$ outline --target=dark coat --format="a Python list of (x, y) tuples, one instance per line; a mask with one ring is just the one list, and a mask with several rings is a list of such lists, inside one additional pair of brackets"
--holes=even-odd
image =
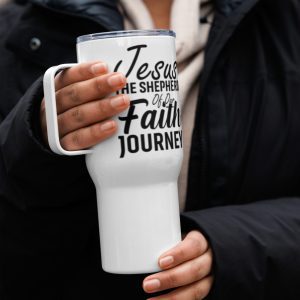
[[(300, 296), (300, 44), (300, 6), (298, 0), (217, 0), (216, 13), (207, 45), (205, 66), (199, 81), (201, 85), (192, 142), (186, 210), (182, 215), (182, 230), (199, 228), (207, 237), (213, 250), (215, 279), (210, 298), (214, 300), (254, 300), (270, 299), (299, 300)], [(95, 189), (86, 169), (83, 157), (66, 157), (53, 154), (43, 145), (39, 125), (39, 105), (43, 97), (42, 76), (45, 70), (52, 65), (76, 61), (75, 44), (77, 36), (89, 33), (122, 29), (122, 19), (116, 8), (116, 1), (96, 0), (35, 0), (26, 5), (10, 4), (0, 10), (0, 233), (0, 300), (33, 299), (145, 299), (141, 287), (142, 276), (113, 275), (101, 271)], [(38, 38), (42, 43), (38, 47), (33, 38)]]

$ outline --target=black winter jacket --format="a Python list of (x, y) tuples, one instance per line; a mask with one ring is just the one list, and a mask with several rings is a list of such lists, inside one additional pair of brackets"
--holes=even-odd
[[(252, 300), (273, 299), (300, 300), (300, 56), (300, 4), (298, 0), (216, 0), (216, 12), (206, 51), (205, 67), (199, 81), (201, 85), (192, 142), (186, 210), (182, 215), (182, 230), (200, 229), (210, 241), (214, 257), (213, 271), (215, 278), (210, 300)], [(116, 1), (100, 0), (33, 0), (27, 5), (10, 4), (0, 9), (0, 249), (0, 300), (105, 299), (104, 293), (109, 292), (109, 299), (145, 299), (141, 286), (144, 276), (114, 275), (101, 271), (95, 189), (86, 169), (83, 157), (66, 157), (53, 154), (43, 144), (38, 123), (39, 107), (43, 94), (41, 81), (44, 71), (52, 65), (76, 61), (75, 47), (76, 37), (83, 34), (122, 29), (122, 19), (116, 8)]]

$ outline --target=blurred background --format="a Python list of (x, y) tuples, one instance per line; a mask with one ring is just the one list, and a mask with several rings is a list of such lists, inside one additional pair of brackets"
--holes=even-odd
[(0, 5), (4, 4), (10, 1), (11, 0), (0, 0)]

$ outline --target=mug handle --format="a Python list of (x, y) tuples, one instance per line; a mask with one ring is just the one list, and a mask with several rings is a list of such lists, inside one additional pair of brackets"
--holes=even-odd
[(55, 87), (55, 83), (54, 79), (56, 74), (60, 71), (77, 65), (75, 62), (71, 64), (63, 64), (51, 67), (45, 72), (43, 79), (43, 84), (45, 104), (46, 117), (47, 131), (49, 145), (52, 151), (56, 153), (56, 154), (73, 156), (78, 155), (89, 154), (93, 151), (88, 149), (86, 150), (82, 150), (70, 151), (63, 149), (60, 143), (58, 126), (57, 115), (56, 98)]

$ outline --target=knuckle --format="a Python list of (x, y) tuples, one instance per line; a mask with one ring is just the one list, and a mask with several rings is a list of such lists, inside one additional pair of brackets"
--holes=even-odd
[(83, 123), (84, 119), (84, 114), (82, 110), (78, 107), (74, 108), (73, 108), (70, 113), (72, 119), (77, 123)]
[(106, 84), (105, 83), (103, 76), (98, 76), (100, 77), (96, 77), (94, 81), (96, 91), (98, 91), (98, 92), (101, 96), (105, 96), (105, 95), (109, 94), (109, 91)]
[(103, 82), (101, 78), (102, 77), (97, 77), (97, 79), (96, 77), (94, 81), (95, 89), (98, 90), (99, 92), (103, 92)]
[(167, 285), (170, 287), (176, 287), (178, 285), (178, 281), (179, 279), (176, 273), (172, 272), (170, 272), (166, 277), (165, 282), (166, 280)]
[(178, 247), (175, 252), (175, 256), (179, 261), (180, 259), (180, 261), (185, 259), (187, 255), (186, 254), (186, 249), (189, 249), (186, 247), (180, 246), (182, 247)]
[(73, 85), (68, 89), (67, 96), (70, 100), (73, 103), (77, 104), (79, 101), (80, 100), (79, 97), (78, 89), (77, 89), (76, 85)]
[(60, 145), (61, 143), (62, 148), (69, 151), (70, 150), (72, 150), (72, 148), (69, 142), (64, 138), (60, 140)]
[(196, 281), (200, 279), (201, 277), (202, 270), (201, 265), (198, 261), (192, 261), (190, 265), (190, 273), (193, 281)]
[(71, 135), (71, 144), (76, 148), (81, 148), (82, 144), (82, 137), (80, 133), (76, 131)]
[(86, 74), (86, 69), (84, 64), (80, 64), (79, 66), (78, 64), (78, 73), (80, 77), (84, 77)]
[(60, 90), (56, 92), (56, 104), (57, 110), (58, 112), (63, 111), (64, 107), (64, 97), (65, 97), (62, 92), (62, 90)]
[(189, 237), (188, 239), (189, 243), (189, 247), (194, 250), (197, 254), (202, 254), (205, 249), (204, 248), (206, 247), (204, 242), (202, 238)]
[(199, 300), (204, 298), (202, 297), (206, 294), (205, 291), (205, 287), (201, 286), (203, 285), (197, 284), (199, 285), (195, 285), (193, 289), (193, 297), (195, 300)]
[(99, 115), (103, 118), (104, 118), (110, 115), (110, 111), (109, 106), (108, 106), (106, 101), (104, 100), (100, 100), (98, 103), (98, 109)]
[(58, 117), (58, 121), (59, 133), (61, 134), (63, 133), (65, 128), (66, 128), (66, 124), (69, 122), (66, 122), (65, 117), (64, 115), (59, 115)]
[(95, 141), (99, 140), (101, 137), (101, 131), (99, 125), (97, 124), (98, 125), (91, 126), (90, 129), (90, 135), (92, 140)]

